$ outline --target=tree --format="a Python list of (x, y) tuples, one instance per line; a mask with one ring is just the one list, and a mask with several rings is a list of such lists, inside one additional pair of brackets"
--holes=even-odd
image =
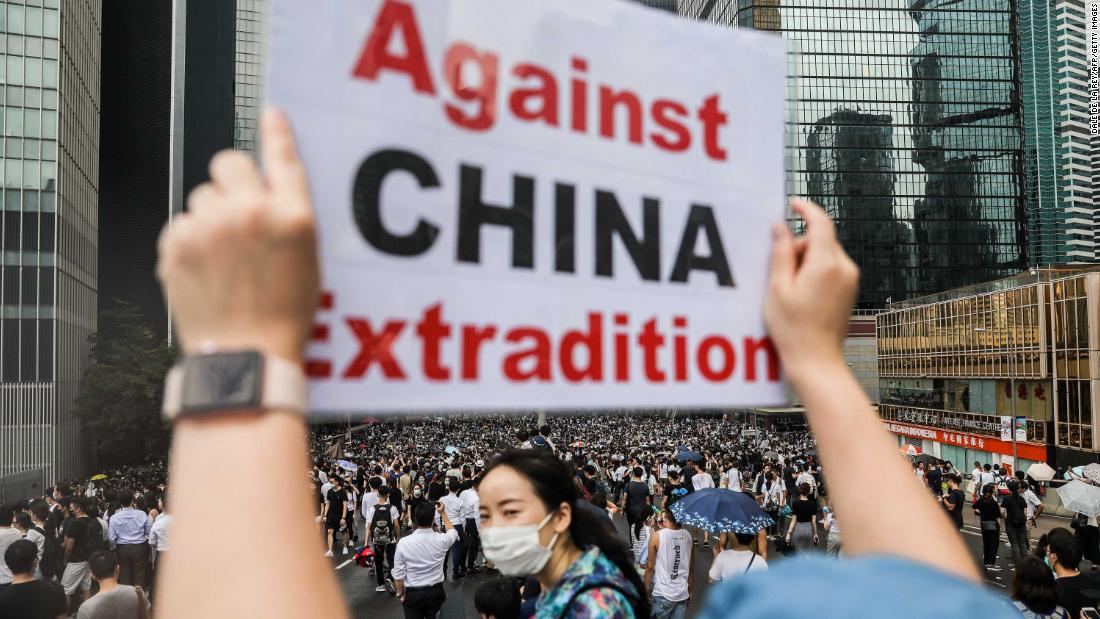
[(96, 334), (89, 337), (93, 365), (82, 378), (76, 402), (76, 414), (93, 441), (97, 465), (124, 465), (145, 463), (166, 458), (170, 441), (169, 425), (162, 419), (161, 408), (165, 375), (175, 361), (177, 351), (146, 324), (139, 309), (134, 305), (116, 300), (110, 308), (102, 312)]

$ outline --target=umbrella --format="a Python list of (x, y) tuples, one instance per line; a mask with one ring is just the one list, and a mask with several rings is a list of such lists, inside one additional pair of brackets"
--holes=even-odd
[(1084, 466), (1078, 466), (1067, 470), (1064, 474), (1064, 479), (1068, 480), (1072, 480), (1081, 477), (1083, 474)]
[(915, 456), (922, 453), (920, 449), (915, 447), (911, 445), (906, 445), (908, 446), (901, 447), (900, 450), (903, 454), (911, 456)]
[(1060, 497), (1065, 508), (1071, 511), (1083, 514), (1089, 517), (1095, 517), (1100, 516), (1100, 488), (1078, 480), (1074, 480), (1056, 490)]
[(356, 464), (347, 460), (339, 460), (336, 464), (340, 467), (344, 469), (352, 472), (357, 471), (358, 467)]
[(680, 462), (695, 461), (702, 460), (702, 455), (696, 452), (690, 451), (680, 451), (676, 456), (676, 460)]
[(1047, 482), (1052, 481), (1056, 473), (1054, 469), (1045, 463), (1035, 463), (1030, 466), (1027, 471), (1026, 474), (1037, 481), (1043, 481)]
[(460, 451), (459, 450), (458, 448), (454, 446), (447, 446), (444, 451), (448, 454), (452, 454), (452, 455)]
[(108, 476), (104, 474), (96, 474), (89, 479), (92, 481), (102, 480), (108, 478)]
[(767, 515), (753, 499), (743, 493), (723, 488), (708, 488), (688, 495), (674, 504), (670, 509), (676, 518), (679, 524), (703, 529), (712, 533), (731, 532), (747, 534), (754, 534), (761, 529), (774, 524), (774, 520)]
[(1085, 466), (1081, 474), (1086, 478), (1094, 482), (1100, 482), (1100, 464), (1095, 463), (1091, 463)]
[(914, 457), (914, 462), (923, 462), (927, 464), (939, 464), (944, 462), (944, 460), (935, 457), (929, 454), (923, 453)]
[(763, 454), (763, 458), (768, 459), (777, 460), (779, 456), (778, 455), (775, 451), (768, 451)]

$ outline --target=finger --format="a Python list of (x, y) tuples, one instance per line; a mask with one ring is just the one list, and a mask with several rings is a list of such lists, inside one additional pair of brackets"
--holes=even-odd
[(209, 167), (209, 172), (211, 180), (222, 192), (233, 194), (258, 194), (263, 191), (264, 186), (258, 170), (254, 162), (250, 156), (242, 152), (230, 150), (223, 150), (216, 154), (211, 160)]
[[(300, 160), (289, 122), (284, 113), (276, 108), (268, 108), (263, 112), (260, 122), (262, 156), (265, 176), (270, 187), (277, 192), (288, 192), (301, 197), (309, 196), (305, 170)], [(286, 202), (296, 204), (309, 201), (290, 200)]]
[(775, 223), (772, 229), (772, 248), (770, 270), (770, 278), (773, 284), (784, 285), (794, 277), (797, 261), (794, 250), (794, 244), (791, 233), (784, 223)]
[(835, 239), (835, 228), (831, 219), (821, 207), (808, 200), (800, 199), (794, 199), (791, 203), (793, 209), (806, 223), (806, 238), (810, 239), (811, 245), (816, 244), (817, 240), (826, 241)]
[(204, 183), (193, 189), (189, 195), (187, 201), (187, 211), (190, 213), (198, 214), (216, 209), (219, 202), (220, 194), (211, 183)]

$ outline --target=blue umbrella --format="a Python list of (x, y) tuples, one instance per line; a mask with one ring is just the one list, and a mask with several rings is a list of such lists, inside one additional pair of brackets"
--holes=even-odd
[(452, 455), (460, 451), (459, 450), (458, 448), (454, 446), (447, 446), (444, 451), (448, 454), (452, 454)]
[(696, 452), (684, 450), (679, 452), (676, 456), (676, 460), (680, 462), (693, 461), (698, 461), (703, 459), (702, 455)]
[(723, 488), (707, 488), (688, 495), (670, 507), (679, 524), (703, 529), (712, 533), (730, 532), (748, 534), (752, 534), (775, 523), (753, 499), (743, 493)]
[(353, 472), (357, 471), (358, 467), (356, 464), (347, 460), (337, 460), (337, 465), (342, 468)]

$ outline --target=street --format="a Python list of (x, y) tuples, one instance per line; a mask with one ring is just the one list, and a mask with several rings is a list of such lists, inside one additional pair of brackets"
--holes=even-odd
[[(343, 556), (338, 554), (332, 560), (353, 617), (366, 617), (386, 619), (403, 617), (400, 602), (386, 593), (375, 592), (376, 582), (373, 576), (350, 560), (351, 555)], [(447, 600), (439, 619), (455, 619), (465, 617), (477, 617), (473, 602), (474, 594), (481, 583), (497, 576), (483, 573), (469, 576), (456, 582), (449, 578), (449, 571), (445, 585)], [(691, 608), (693, 612), (701, 608), (709, 585), (707, 575), (712, 559), (712, 551), (698, 546), (695, 555), (695, 590), (698, 600)], [(1002, 534), (1002, 543), (997, 564), (1003, 571), (985, 574), (987, 584), (1000, 592), (1008, 589), (1012, 576), (1012, 565), (1008, 543)], [(982, 557), (981, 533), (973, 513), (967, 509), (962, 534), (967, 547), (976, 564), (980, 565)], [(1039, 528), (1032, 531), (1030, 535), (1033, 545), (1041, 533), (1056, 527), (1069, 527), (1068, 519), (1052, 516), (1042, 516), (1039, 520)], [(773, 564), (789, 559), (775, 552), (773, 547), (768, 562)], [(624, 540), (626, 539), (626, 526), (624, 518), (616, 518), (615, 522)], [(361, 517), (358, 531), (363, 530)]]

